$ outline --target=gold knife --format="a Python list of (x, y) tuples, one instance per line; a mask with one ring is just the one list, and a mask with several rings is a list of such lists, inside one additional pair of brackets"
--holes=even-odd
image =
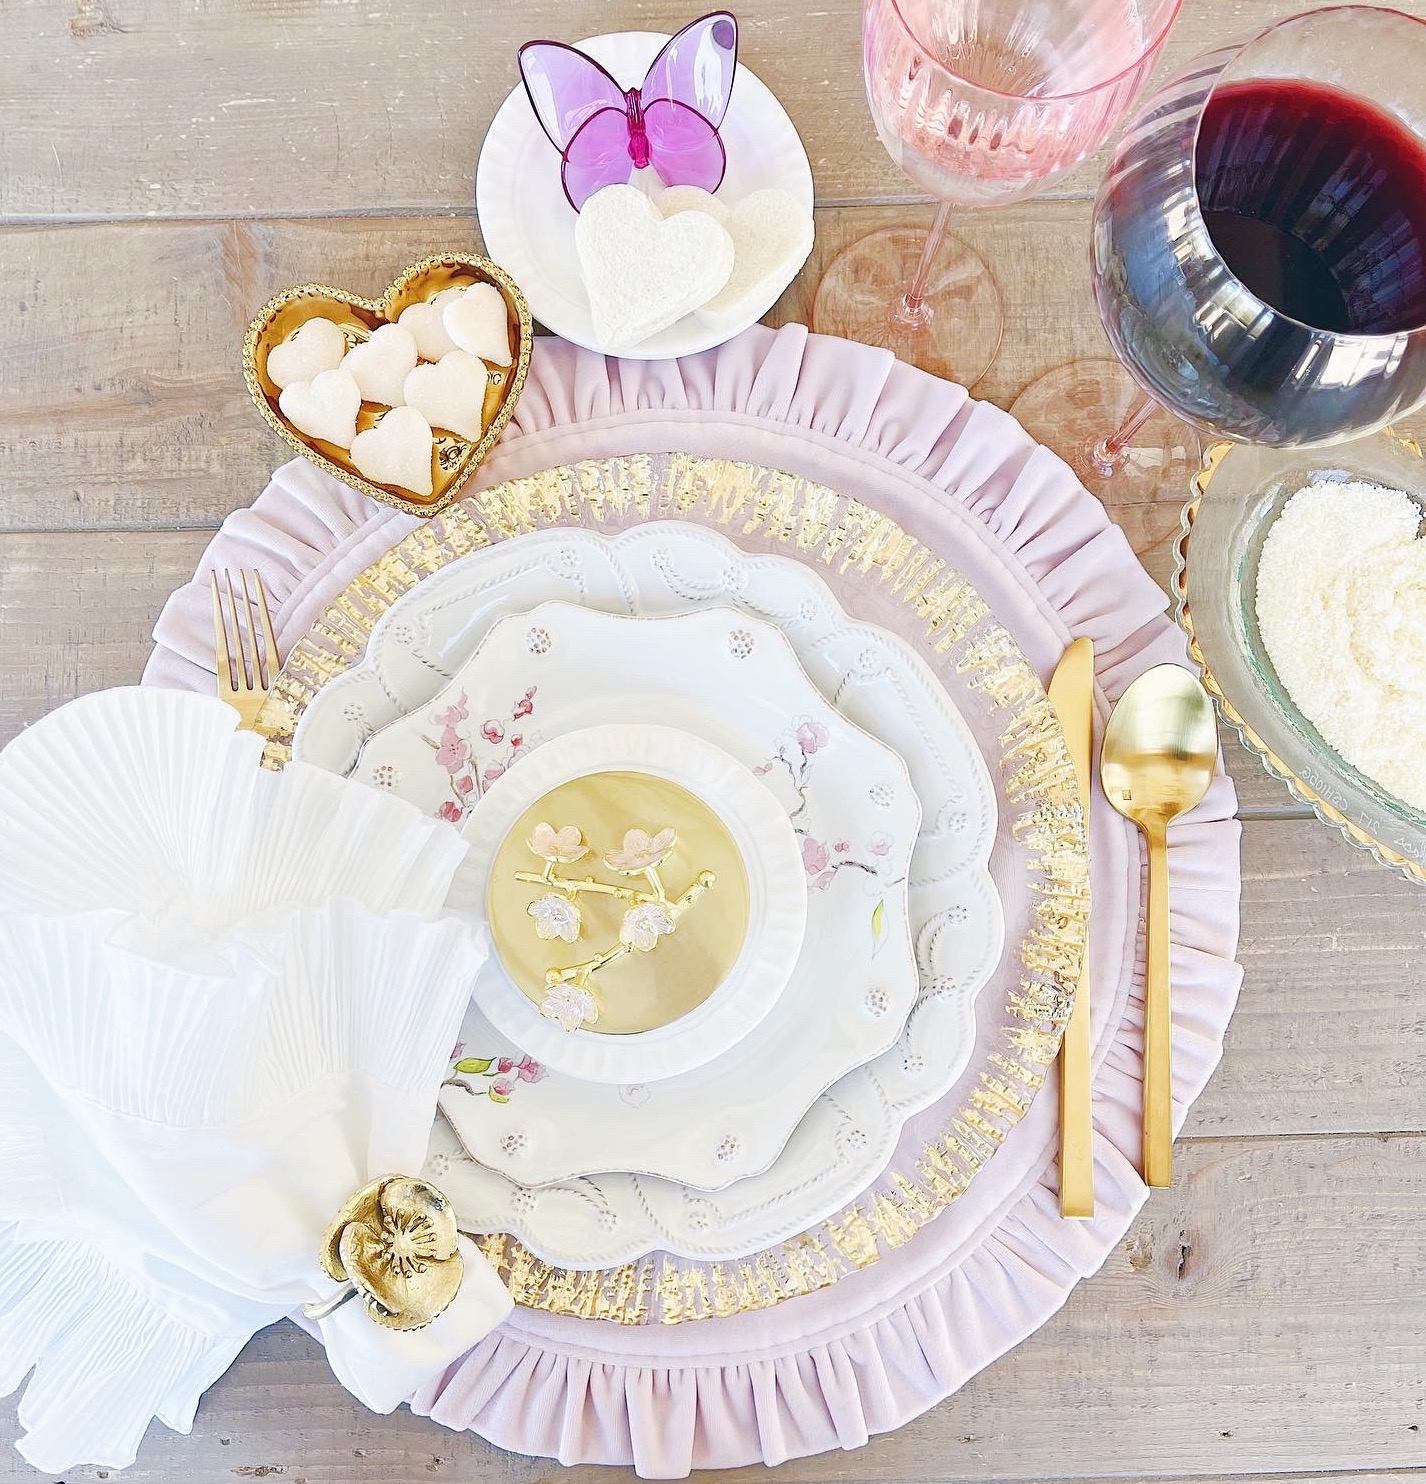
[[(1091, 1042), (1089, 992), (1090, 976), (1088, 923), (1079, 982), (1062, 1044), (1060, 1072), (1060, 1208), (1063, 1217), (1090, 1218), (1094, 1216)], [(1064, 733), (1075, 774), (1087, 835), (1090, 805), (1094, 670), (1092, 641), (1084, 636), (1073, 641), (1058, 664), (1047, 691)]]

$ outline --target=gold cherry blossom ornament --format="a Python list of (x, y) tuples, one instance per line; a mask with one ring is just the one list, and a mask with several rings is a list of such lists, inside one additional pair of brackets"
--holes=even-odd
[(404, 1332), (423, 1328), (441, 1315), (455, 1299), (464, 1275), (454, 1208), (444, 1194), (423, 1179), (386, 1174), (363, 1187), (342, 1205), (323, 1237), (318, 1257), (325, 1274), (344, 1286), (329, 1299), (304, 1306), (304, 1314), (313, 1319), (323, 1318), (349, 1299), (359, 1296), (370, 1319), (387, 1328)]
[(540, 941), (574, 943), (584, 931), (578, 898), (583, 894), (617, 898), (628, 904), (619, 926), (617, 941), (580, 963), (547, 970), (539, 1013), (570, 1033), (598, 1022), (602, 1006), (591, 985), (591, 977), (632, 952), (651, 953), (662, 938), (672, 935), (685, 912), (717, 883), (716, 872), (701, 870), (685, 891), (671, 899), (659, 871), (680, 844), (676, 830), (668, 825), (652, 833), (637, 827), (625, 830), (621, 846), (602, 852), (603, 866), (626, 880), (643, 877), (644, 888), (600, 880), (590, 873), (577, 879), (558, 870), (592, 853), (578, 825), (555, 826), (541, 819), (526, 838), (527, 849), (544, 863), (541, 872), (515, 871), (516, 881), (550, 888), (526, 907)]

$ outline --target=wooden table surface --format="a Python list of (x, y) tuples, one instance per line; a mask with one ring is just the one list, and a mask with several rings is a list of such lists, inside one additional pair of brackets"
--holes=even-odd
[[(155, 616), (227, 512), (251, 499), (287, 452), (252, 409), (240, 375), (240, 338), (251, 314), (274, 290), (314, 277), (369, 292), (428, 250), (476, 247), (471, 172), (490, 115), (516, 79), (514, 48), (526, 38), (681, 25), (701, 8), (626, 0), (403, 0), (0, 0), (0, 742), (72, 695), (137, 679)], [(1244, 751), (1228, 746), (1243, 813), (1243, 992), (1223, 1063), (1178, 1144), (1174, 1189), (1156, 1195), (1108, 1264), (1036, 1335), (933, 1412), (858, 1452), (801, 1460), (777, 1471), (787, 1481), (1346, 1479), (1388, 1484), (1426, 1476), (1426, 898), (1310, 818)], [(336, 1384), (315, 1345), (287, 1324), (258, 1336), (207, 1396), (190, 1438), (154, 1425), (128, 1480), (148, 1484), (281, 1477), (288, 1484), (423, 1484), (434, 1479), (525, 1482), (562, 1473), (411, 1416), (372, 1417)], [(786, 103), (812, 158), (819, 204), (817, 251), (772, 318), (802, 320), (824, 262), (848, 238), (880, 223), (929, 220), (930, 211), (878, 146), (863, 99), (857, 0), (827, 0), (811, 14), (784, 0), (742, 0), (742, 57)], [(1089, 162), (1033, 204), (963, 217), (958, 229), (994, 263), (1007, 300), (1006, 340), (978, 394), (1005, 406), (1039, 373), (1079, 356), (1107, 354), (1087, 283), (1085, 228), (1102, 159)], [(1303, 0), (1186, 0), (1162, 70), (1290, 12)], [(1153, 574), (1167, 577), (1178, 496), (1115, 513)], [(0, 1479), (36, 1478), (7, 1446), (18, 1430), (12, 1402), (0, 1402)], [(584, 1469), (563, 1478), (624, 1479), (631, 1472)]]

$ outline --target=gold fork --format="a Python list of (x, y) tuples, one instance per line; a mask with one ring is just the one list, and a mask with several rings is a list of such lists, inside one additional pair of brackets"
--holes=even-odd
[(251, 572), (252, 588), (247, 571), (239, 573), (243, 599), (241, 607), (231, 571), (224, 570), (222, 586), (217, 571), (210, 572), (215, 638), (218, 697), (239, 712), (241, 729), (256, 730), (256, 723), (280, 665), (264, 587), (259, 572)]

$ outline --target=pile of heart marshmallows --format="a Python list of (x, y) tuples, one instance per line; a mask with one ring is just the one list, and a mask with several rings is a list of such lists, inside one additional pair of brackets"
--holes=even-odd
[[(506, 299), (494, 284), (484, 282), (446, 289), (426, 301), (407, 306), (395, 323), (379, 326), (366, 339), (350, 346), (343, 326), (323, 316), (310, 319), (266, 356), (266, 377), (280, 389), (279, 408), (290, 424), (304, 434), (347, 451), (353, 468), (374, 483), (397, 486), (424, 497), (432, 495), (435, 429), (441, 429), (474, 443), (482, 437), (489, 366), (508, 369), (512, 360)], [(358, 433), (357, 421), (363, 402), (389, 408), (374, 425)]]
[(596, 335), (605, 351), (626, 352), (691, 314), (716, 335), (725, 339), (745, 328), (769, 309), (811, 253), (814, 234), (813, 216), (793, 194), (779, 188), (761, 188), (731, 206), (697, 186), (673, 186), (652, 197), (636, 186), (620, 184), (597, 191), (584, 202), (575, 225), (575, 241)]

